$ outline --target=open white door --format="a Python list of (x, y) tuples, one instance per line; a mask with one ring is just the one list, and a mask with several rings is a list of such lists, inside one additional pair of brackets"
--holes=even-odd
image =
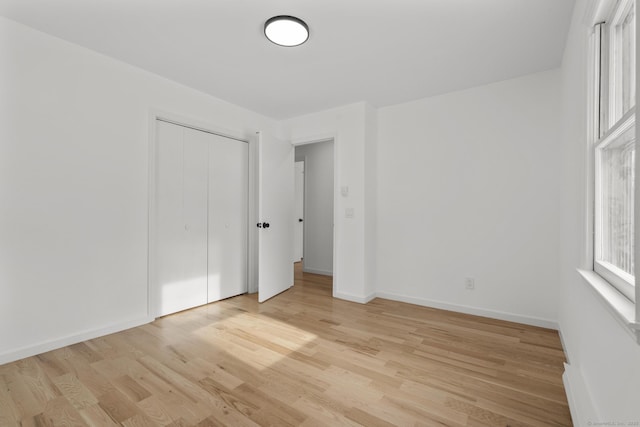
[(304, 185), (304, 171), (305, 161), (295, 161), (294, 204), (295, 204), (294, 225), (294, 262), (298, 262), (302, 260), (303, 256), (304, 236)]
[(286, 290), (293, 285), (294, 181), (294, 148), (289, 142), (276, 139), (263, 133), (258, 133), (258, 224), (259, 228), (258, 237), (258, 301), (262, 302)]

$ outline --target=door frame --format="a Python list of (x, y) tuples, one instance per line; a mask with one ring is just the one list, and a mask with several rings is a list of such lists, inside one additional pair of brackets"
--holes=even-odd
[(158, 317), (157, 305), (158, 301), (158, 287), (156, 273), (156, 267), (157, 263), (155, 250), (157, 243), (155, 213), (157, 209), (157, 192), (156, 171), (157, 139), (156, 124), (158, 120), (232, 139), (249, 144), (248, 173), (249, 186), (248, 197), (248, 252), (247, 267), (248, 291), (251, 292), (252, 279), (255, 275), (252, 266), (252, 234), (255, 228), (250, 227), (255, 218), (255, 199), (256, 189), (255, 185), (256, 173), (254, 166), (255, 133), (251, 131), (240, 131), (228, 129), (211, 122), (156, 108), (150, 108), (148, 116), (147, 190), (148, 202), (147, 217), (148, 221), (147, 238), (147, 317), (154, 319)]
[[(332, 296), (336, 294), (339, 277), (338, 272), (338, 248), (337, 241), (339, 222), (338, 208), (339, 202), (338, 174), (339, 170), (338, 145), (339, 138), (333, 133), (319, 135), (292, 140), (292, 144), (294, 147), (323, 142), (333, 142), (333, 165), (334, 169), (333, 174), (333, 257)], [(305, 198), (306, 196), (306, 187), (305, 188)], [(305, 185), (306, 186), (306, 178)]]

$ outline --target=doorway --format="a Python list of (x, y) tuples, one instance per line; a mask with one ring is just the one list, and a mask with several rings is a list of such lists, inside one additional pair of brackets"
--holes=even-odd
[[(296, 251), (294, 261), (302, 261), (302, 272), (329, 276), (333, 276), (334, 244), (334, 139), (329, 139), (306, 144), (296, 145), (295, 150), (296, 171), (295, 175), (297, 184), (302, 177), (302, 188), (296, 191), (296, 197), (302, 196), (302, 215), (294, 217), (295, 225), (300, 234), (296, 234), (296, 249), (300, 241), (302, 245), (301, 256)], [(296, 215), (300, 213), (296, 204)]]

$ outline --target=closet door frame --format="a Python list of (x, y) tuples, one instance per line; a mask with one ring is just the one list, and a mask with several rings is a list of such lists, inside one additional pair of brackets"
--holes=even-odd
[(248, 293), (257, 293), (257, 228), (249, 226), (257, 222), (257, 180), (256, 167), (257, 141), (255, 131), (248, 130), (244, 131), (231, 130), (212, 123), (166, 111), (152, 108), (149, 112), (148, 127), (148, 256), (147, 305), (147, 315), (151, 318), (158, 317), (159, 288), (156, 275), (157, 269), (157, 226), (155, 218), (157, 210), (157, 153), (158, 149), (157, 128), (157, 121), (161, 121), (214, 134), (239, 141), (248, 144), (248, 184), (248, 246), (247, 262)]

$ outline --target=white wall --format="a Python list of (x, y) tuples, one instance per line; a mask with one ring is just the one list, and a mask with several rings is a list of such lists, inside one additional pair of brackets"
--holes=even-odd
[(640, 346), (624, 330), (576, 272), (576, 267), (588, 268), (589, 261), (585, 253), (587, 234), (585, 197), (587, 189), (586, 157), (587, 149), (587, 104), (588, 34), (592, 4), (591, 0), (577, 0), (562, 66), (563, 123), (563, 149), (562, 168), (564, 172), (562, 194), (561, 274), (563, 286), (559, 309), (560, 329), (570, 365), (565, 376), (565, 387), (571, 391), (575, 424), (582, 425), (609, 422), (627, 423), (640, 421)]
[[(551, 327), (556, 325), (559, 278), (559, 218), (561, 165), (557, 153), (560, 137), (560, 72), (555, 70), (386, 108), (378, 110), (378, 296)], [(474, 277), (476, 290), (470, 291), (465, 289), (465, 277)]]
[(157, 108), (248, 135), (259, 129), (275, 132), (275, 123), (271, 120), (130, 66), (7, 20), (0, 19), (0, 363), (100, 334), (147, 321), (148, 133), (149, 108)]
[(364, 149), (365, 165), (364, 175), (365, 183), (365, 200), (364, 204), (365, 214), (365, 225), (364, 246), (365, 254), (364, 277), (364, 295), (369, 296), (376, 294), (377, 284), (378, 220), (378, 146), (378, 123), (377, 110), (369, 105), (365, 105), (365, 145)]
[[(334, 223), (335, 230), (334, 287), (334, 296), (358, 302), (365, 302), (374, 297), (374, 293), (368, 293), (365, 282), (365, 148), (368, 144), (366, 126), (369, 109), (363, 102), (290, 119), (282, 122), (282, 130), (294, 143), (324, 140), (328, 138), (334, 138), (335, 161), (334, 166), (336, 168), (334, 184), (338, 191), (343, 186), (349, 187), (349, 193), (347, 197), (338, 196), (336, 200)], [(354, 210), (354, 218), (345, 218), (345, 211), (348, 207)]]
[(333, 275), (333, 247), (334, 165), (334, 145), (332, 140), (317, 143), (302, 145), (295, 148), (296, 161), (305, 161), (304, 172), (304, 205), (304, 256), (303, 271), (318, 274)]

